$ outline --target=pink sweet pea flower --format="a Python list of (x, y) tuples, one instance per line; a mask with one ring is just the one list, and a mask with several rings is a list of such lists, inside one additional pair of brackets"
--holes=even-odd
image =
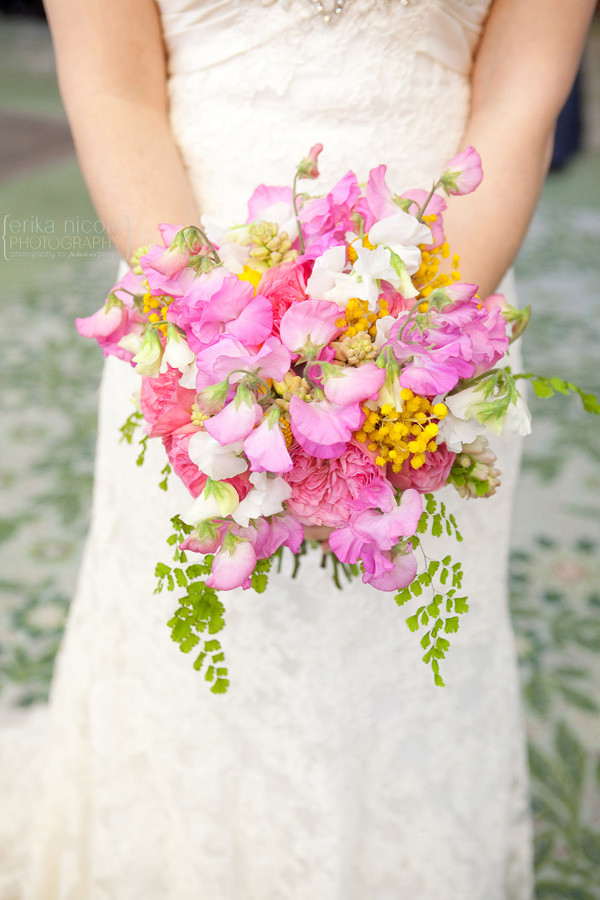
[[(293, 553), (297, 553), (304, 538), (303, 528), (299, 521), (291, 515), (283, 513), (271, 516), (268, 520), (262, 517), (257, 518), (253, 520), (253, 528), (249, 528), (243, 531), (244, 536), (248, 536), (253, 543), (257, 557), (261, 559), (268, 558), (282, 546), (288, 547)], [(249, 536), (252, 531), (254, 536)]]
[(163, 294), (175, 297), (183, 295), (194, 279), (195, 273), (192, 268), (187, 268), (191, 254), (188, 247), (170, 249), (170, 245), (180, 228), (176, 226), (164, 225), (159, 226), (164, 245), (152, 244), (147, 252), (140, 257), (140, 265), (143, 271), (151, 292), (157, 296)]
[(291, 216), (293, 216), (293, 192), (291, 187), (285, 187), (269, 186), (261, 184), (254, 191), (248, 203), (248, 217), (247, 222), (250, 223), (257, 221), (275, 221), (268, 215), (275, 207), (289, 206)]
[(324, 391), (327, 399), (339, 405), (348, 405), (362, 402), (370, 398), (376, 398), (379, 391), (385, 381), (386, 371), (373, 363), (366, 363), (357, 367), (347, 366), (343, 368), (330, 366), (324, 368), (323, 381)]
[(325, 346), (341, 330), (335, 321), (341, 316), (340, 308), (336, 303), (323, 300), (307, 300), (304, 302), (291, 306), (284, 315), (280, 323), (280, 336), (282, 341), (288, 349), (294, 352), (304, 351), (305, 355), (313, 355), (316, 349)]
[(418, 564), (414, 555), (410, 549), (403, 550), (383, 554), (384, 558), (388, 558), (393, 567), (389, 570), (376, 574), (365, 573), (362, 581), (381, 591), (399, 591), (411, 583), (417, 574)]
[(95, 338), (102, 349), (105, 356), (113, 355), (130, 363), (134, 354), (120, 345), (120, 341), (126, 336), (132, 334), (141, 335), (144, 330), (144, 320), (134, 307), (132, 294), (142, 295), (145, 291), (142, 285), (143, 278), (129, 270), (110, 292), (117, 298), (117, 303), (111, 305), (110, 310), (106, 305), (90, 316), (76, 319), (75, 323), (78, 333), (84, 337)]
[(382, 219), (395, 213), (398, 208), (393, 202), (393, 195), (385, 179), (387, 169), (387, 165), (380, 165), (370, 171), (366, 187), (366, 198), (368, 205), (376, 220)]
[(334, 187), (326, 197), (309, 200), (303, 204), (300, 214), (307, 250), (312, 253), (311, 245), (314, 239), (321, 241), (326, 237), (331, 241), (338, 243), (343, 240), (346, 232), (353, 230), (354, 225), (352, 214), (361, 192), (354, 172), (348, 172)]
[(225, 337), (197, 354), (198, 373), (196, 383), (197, 392), (200, 392), (230, 377), (230, 384), (240, 380), (245, 376), (233, 370), (244, 369), (257, 374), (264, 379), (271, 378), (276, 381), (282, 381), (291, 366), (291, 356), (286, 347), (276, 337), (269, 337), (263, 344), (258, 353), (248, 349), (237, 339)]
[(256, 565), (257, 559), (255, 551), (250, 541), (230, 536), (215, 556), (213, 561), (211, 574), (206, 580), (206, 585), (217, 590), (230, 590), (240, 587), (246, 588), (250, 586), (250, 578)]
[(293, 395), (289, 404), (290, 421), (293, 435), (301, 446), (309, 453), (323, 459), (338, 458), (343, 452), (354, 431), (358, 429), (364, 419), (364, 414), (358, 403), (353, 405), (341, 406), (326, 399), (318, 400), (308, 403)]
[(203, 555), (216, 553), (220, 549), (227, 531), (227, 525), (224, 523), (216, 528), (214, 535), (208, 535), (201, 539), (198, 532), (193, 532), (187, 536), (179, 546), (179, 550), (197, 553)]
[[(427, 223), (431, 229), (432, 239), (430, 246), (439, 246), (444, 243), (445, 237), (443, 226), (442, 214), (447, 207), (445, 200), (440, 194), (434, 193), (431, 197), (428, 203), (424, 214), (425, 216), (436, 215), (436, 221)], [(418, 209), (421, 208), (429, 193), (422, 189), (414, 189), (404, 192), (401, 196), (402, 199), (415, 200), (415, 205), (410, 206), (409, 213), (416, 214)]]
[(446, 170), (441, 177), (439, 182), (448, 194), (462, 195), (474, 191), (479, 185), (483, 177), (483, 173), (480, 156), (472, 146), (468, 147), (459, 153), (449, 162)]
[(214, 342), (221, 334), (226, 333), (238, 339), (246, 346), (260, 345), (271, 333), (273, 319), (271, 303), (261, 295), (254, 296), (254, 288), (249, 282), (240, 280), (223, 269), (218, 269), (208, 278), (197, 278), (183, 297), (171, 304), (168, 313), (168, 319), (184, 329), (191, 349), (197, 352)]
[(212, 417), (204, 421), (204, 428), (222, 447), (244, 439), (248, 436), (256, 424), (262, 418), (263, 412), (253, 395), (247, 388), (239, 386), (235, 399), (226, 404), (221, 411)]
[(315, 179), (319, 177), (318, 162), (318, 157), (323, 149), (323, 145), (320, 143), (316, 143), (310, 150), (307, 156), (300, 163), (297, 171), (299, 177), (306, 178)]
[(293, 465), (285, 440), (278, 422), (279, 417), (278, 410), (275, 410), (276, 415), (267, 414), (257, 427), (249, 433), (244, 442), (244, 451), (249, 461), (252, 471), (260, 472), (267, 471), (275, 473), (289, 472)]
[[(407, 490), (402, 496), (400, 503), (388, 512), (380, 512), (374, 509), (365, 511), (352, 518), (348, 525), (333, 532), (329, 539), (329, 545), (340, 561), (348, 563), (357, 563), (360, 557), (364, 566), (363, 582), (367, 583), (393, 570), (394, 563), (387, 552), (393, 549), (401, 538), (411, 537), (416, 531), (422, 512), (422, 499), (416, 490)], [(412, 579), (413, 575), (401, 585), (395, 583), (394, 588), (406, 586)], [(409, 571), (407, 567), (403, 574), (404, 579), (408, 577)]]
[(400, 350), (398, 342), (394, 347), (394, 355), (401, 362), (403, 352), (405, 359), (412, 357), (411, 361), (404, 365), (399, 376), (400, 387), (406, 387), (421, 395), (432, 396), (445, 393), (455, 387), (460, 379), (471, 377), (475, 368), (469, 363), (465, 362), (460, 353), (458, 345), (460, 341), (456, 341), (451, 344), (431, 350), (425, 346), (415, 345), (405, 345), (404, 351)]

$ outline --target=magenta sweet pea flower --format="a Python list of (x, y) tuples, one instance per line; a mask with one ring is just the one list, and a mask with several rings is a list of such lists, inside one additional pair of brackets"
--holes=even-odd
[(460, 195), (472, 192), (479, 186), (483, 177), (483, 173), (480, 156), (471, 145), (459, 153), (449, 162), (446, 170), (438, 181), (448, 194)]
[[(355, 563), (361, 558), (364, 567), (363, 582), (368, 583), (393, 571), (395, 564), (389, 553), (398, 543), (399, 539), (411, 537), (416, 531), (422, 512), (422, 499), (416, 490), (406, 490), (402, 496), (400, 503), (391, 510), (383, 512), (373, 509), (364, 511), (351, 519), (348, 525), (333, 532), (329, 539), (330, 548), (342, 562)], [(404, 580), (409, 574), (408, 567), (397, 575), (393, 589), (406, 586), (414, 576), (398, 586), (398, 580)], [(382, 584), (387, 582), (382, 577)]]
[(324, 391), (327, 399), (339, 405), (346, 405), (359, 403), (371, 398), (376, 398), (380, 389), (384, 384), (386, 375), (385, 370), (372, 363), (366, 363), (357, 367), (347, 366), (343, 368), (331, 366), (324, 367), (323, 380)]
[(326, 235), (336, 242), (343, 240), (346, 232), (353, 230), (354, 226), (352, 214), (361, 192), (354, 172), (348, 172), (334, 187), (330, 193), (323, 198), (309, 200), (303, 204), (300, 214), (307, 250), (310, 250), (313, 239), (323, 240)]
[(240, 280), (223, 269), (218, 269), (208, 277), (196, 279), (184, 296), (169, 306), (168, 319), (185, 330), (190, 347), (196, 352), (211, 344), (222, 334), (226, 333), (236, 338), (246, 346), (260, 345), (271, 334), (273, 319), (272, 306), (268, 299), (260, 295), (254, 296), (254, 288), (249, 282)]
[(234, 533), (249, 540), (253, 546), (258, 560), (270, 557), (282, 546), (286, 546), (294, 553), (298, 552), (304, 538), (303, 527), (297, 519), (287, 513), (279, 513), (268, 517), (260, 516), (254, 518), (248, 526), (244, 527), (237, 525), (232, 526)]
[(253, 520), (257, 531), (254, 547), (258, 558), (268, 558), (282, 546), (288, 547), (293, 553), (297, 553), (304, 538), (303, 528), (299, 521), (291, 515), (285, 513), (271, 516), (268, 520), (262, 518)]

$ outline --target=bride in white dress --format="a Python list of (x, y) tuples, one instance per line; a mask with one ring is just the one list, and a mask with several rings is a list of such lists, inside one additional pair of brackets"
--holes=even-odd
[[(493, 499), (467, 504), (450, 497), (466, 542), (432, 548), (432, 556), (450, 551), (463, 558), (472, 606), (444, 666), (446, 689), (435, 688), (400, 611), (389, 596), (358, 583), (338, 593), (316, 556), (308, 558), (295, 582), (283, 571), (264, 595), (236, 591), (224, 597), (228, 614), (224, 641), (232, 682), (227, 696), (214, 696), (168, 636), (173, 594), (153, 595), (155, 560), (164, 557), (169, 518), (186, 504), (184, 488), (157, 489), (162, 447), (151, 448), (145, 467), (136, 468), (132, 449), (117, 440), (137, 378), (123, 363), (110, 359), (104, 374), (92, 529), (52, 692), (51, 726), (25, 895), (32, 900), (426, 900), (525, 900), (531, 896), (529, 823), (524, 745), (512, 635), (506, 605), (506, 556), (518, 447), (514, 441), (498, 442), (505, 485)], [(59, 61), (59, 77), (85, 174), (100, 215), (130, 218), (130, 250), (155, 238), (158, 221), (190, 223), (201, 213), (243, 221), (247, 198), (258, 183), (287, 184), (310, 145), (322, 141), (322, 187), (353, 168), (361, 178), (383, 161), (394, 190), (428, 185), (465, 140), (479, 147), (487, 175), (481, 190), (450, 208), (447, 219), (449, 238), (462, 256), (462, 275), (491, 293), (517, 251), (544, 176), (553, 121), (572, 78), (593, 4), (590, 0), (495, 0), (490, 14), (488, 0), (339, 0), (333, 13), (309, 0), (160, 0), (157, 10), (152, 0), (51, 0), (47, 5)]]

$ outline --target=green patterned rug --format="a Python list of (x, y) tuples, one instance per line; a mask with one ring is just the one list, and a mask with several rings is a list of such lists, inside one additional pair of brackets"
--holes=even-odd
[[(528, 729), (536, 835), (536, 895), (539, 900), (600, 900), (600, 460), (598, 420), (584, 416), (577, 400), (530, 398), (536, 428), (527, 445), (515, 519), (511, 585)], [(7, 326), (0, 333), (0, 359), (3, 445), (0, 468), (3, 501), (0, 521), (0, 706), (33, 704), (45, 699), (70, 597), (73, 592), (89, 511), (96, 414), (96, 391), (102, 360), (98, 348), (76, 336), (72, 319), (93, 312), (113, 281), (117, 258), (106, 254), (67, 258), (38, 256), (0, 260), (0, 299)], [(600, 219), (600, 158), (581, 156), (565, 174), (551, 177), (517, 266), (521, 303), (533, 303), (535, 317), (525, 343), (525, 365), (541, 373), (556, 373), (600, 394), (598, 291)], [(94, 216), (73, 159), (67, 158), (0, 186), (0, 217), (51, 219), (57, 223)], [(35, 26), (0, 57), (10, 77), (30, 60), (38, 65), (20, 84), (27, 109), (61, 117), (52, 73), (39, 60), (48, 57), (47, 34)], [(0, 91), (0, 112), (14, 93)]]

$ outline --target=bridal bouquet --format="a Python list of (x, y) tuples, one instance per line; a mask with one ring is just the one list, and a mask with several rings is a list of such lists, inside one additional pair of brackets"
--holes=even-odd
[[(378, 590), (395, 592), (398, 604), (431, 592), (407, 621), (412, 631), (422, 630), (421, 643), (437, 684), (444, 684), (438, 668), (468, 601), (461, 593), (461, 567), (448, 556), (419, 564), (416, 554), (422, 532), (460, 534), (435, 493), (450, 483), (466, 498), (487, 498), (498, 489), (500, 473), (485, 435), (506, 430), (529, 433), (530, 416), (515, 379), (509, 367), (497, 365), (528, 322), (529, 312), (513, 309), (499, 294), (480, 301), (476, 285), (461, 282), (459, 257), (450, 253), (443, 230), (444, 196), (474, 191), (483, 176), (479, 156), (472, 147), (456, 156), (429, 192), (417, 189), (397, 196), (388, 188), (384, 164), (372, 170), (364, 187), (350, 171), (323, 197), (298, 192), (298, 181), (318, 177), (318, 144), (298, 166), (292, 187), (258, 187), (250, 198), (248, 220), (244, 225), (161, 226), (162, 243), (137, 252), (133, 269), (112, 289), (105, 304), (94, 316), (76, 321), (80, 334), (96, 338), (105, 352), (127, 361), (142, 376), (139, 408), (122, 429), (130, 441), (135, 425), (143, 420), (142, 458), (148, 438), (161, 437), (168, 458), (163, 489), (171, 468), (191, 492), (190, 504), (174, 520), (175, 566), (157, 564), (158, 589), (180, 587), (185, 595), (169, 624), (184, 653), (200, 645), (196, 663), (215, 693), (228, 689), (227, 668), (217, 634), (224, 624), (224, 607), (217, 593), (238, 587), (264, 590), (270, 565), (287, 548), (297, 555), (303, 546), (304, 525), (328, 526), (334, 578), (357, 575)], [(555, 379), (535, 379), (540, 393), (580, 389)], [(581, 395), (591, 410), (595, 398)]]

